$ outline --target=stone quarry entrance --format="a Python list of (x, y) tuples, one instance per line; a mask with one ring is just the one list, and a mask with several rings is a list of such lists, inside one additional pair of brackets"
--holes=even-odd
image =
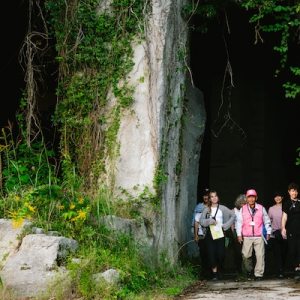
[(232, 207), (238, 194), (243, 193), (250, 187), (257, 189), (259, 201), (267, 207), (273, 205), (272, 193), (279, 189), (286, 192), (288, 183), (294, 181), (300, 183), (300, 168), (295, 163), (297, 154), (296, 150), (300, 145), (300, 103), (299, 99), (286, 99), (282, 84), (290, 79), (285, 71), (280, 72), (278, 77), (274, 76), (276, 70), (279, 66), (279, 54), (273, 50), (274, 45), (280, 42), (276, 36), (261, 33), (264, 42), (258, 41), (255, 46), (255, 24), (250, 24), (249, 19), (252, 14), (232, 5), (231, 9), (209, 24), (208, 33), (203, 34), (196, 30), (201, 20), (195, 17), (190, 34), (191, 66), (195, 85), (203, 91), (207, 113), (207, 120), (206, 133), (202, 149), (199, 170), (199, 183), (198, 190), (208, 187), (217, 190), (223, 204)]
[[(274, 77), (275, 71), (279, 66), (279, 55), (272, 49), (278, 40), (275, 36), (262, 33), (264, 43), (259, 42), (254, 46), (255, 39), (254, 24), (249, 23), (250, 13), (233, 5), (226, 15), (228, 23), (226, 23), (225, 13), (211, 23), (207, 34), (202, 34), (196, 30), (200, 18), (195, 17), (191, 24), (190, 41), (191, 66), (195, 85), (203, 92), (207, 113), (207, 127), (202, 149), (199, 168), (199, 190), (208, 187), (216, 189), (219, 193), (222, 202), (228, 206), (232, 206), (237, 195), (250, 187), (257, 189), (260, 201), (267, 207), (272, 205), (272, 194), (275, 189), (286, 191), (287, 184), (292, 181), (300, 182), (300, 168), (295, 165), (296, 150), (300, 145), (300, 103), (299, 99), (285, 99), (282, 84), (289, 79), (284, 71), (278, 77)], [(15, 122), (15, 116), (24, 88), (24, 73), (20, 66), (18, 57), (20, 48), (27, 30), (28, 18), (26, 3), (14, 0), (1, 3), (1, 25), (4, 43), (1, 58), (2, 103), (0, 113), (0, 122), (1, 128), (8, 125), (8, 120)], [(55, 91), (55, 82), (51, 79), (47, 82), (49, 95)], [(45, 121), (45, 126), (52, 126)], [(18, 19), (18, 27), (14, 26)]]

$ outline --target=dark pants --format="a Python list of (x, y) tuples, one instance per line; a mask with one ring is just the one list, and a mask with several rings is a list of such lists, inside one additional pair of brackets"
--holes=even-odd
[(298, 267), (300, 264), (300, 220), (298, 219), (291, 219), (293, 220), (288, 220), (286, 228), (287, 234), (288, 245), (288, 249), (289, 257), (293, 266), (294, 267)]
[(286, 260), (288, 251), (288, 241), (285, 239), (283, 239), (279, 240), (275, 238), (271, 238), (268, 243), (271, 245), (273, 253), (275, 257), (275, 261), (277, 265), (277, 270), (283, 270), (285, 265)]
[(243, 274), (243, 269), (242, 250), (242, 245), (238, 242), (236, 233), (235, 229), (233, 232), (230, 228), (227, 232), (230, 242), (229, 247), (231, 247), (233, 252), (234, 259), (236, 270), (239, 275)]
[(209, 257), (208, 255), (206, 241), (207, 237), (203, 238), (205, 239), (199, 239), (198, 245), (199, 249), (200, 256), (201, 262), (201, 275), (205, 276), (209, 276), (211, 273), (211, 271), (209, 263)]
[(224, 263), (226, 251), (225, 253), (225, 237), (214, 240), (212, 238), (210, 231), (208, 230), (206, 237), (206, 242), (209, 259), (210, 264), (211, 268), (213, 268), (217, 267), (218, 271), (221, 271)]
[(287, 234), (288, 244), (288, 250), (290, 259), (293, 266), (294, 267), (298, 267), (300, 264), (300, 234), (298, 234), (294, 231), (296, 230), (288, 230)]

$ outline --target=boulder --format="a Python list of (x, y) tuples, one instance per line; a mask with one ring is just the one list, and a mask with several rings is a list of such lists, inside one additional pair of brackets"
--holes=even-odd
[(110, 269), (102, 273), (95, 274), (94, 273), (93, 278), (96, 283), (101, 281), (101, 279), (103, 279), (108, 283), (113, 285), (117, 285), (119, 283), (120, 279), (120, 275), (117, 271), (113, 269)]
[(137, 219), (125, 219), (111, 215), (109, 215), (101, 218), (100, 222), (107, 228), (116, 232), (117, 233), (123, 233), (127, 234), (132, 235), (134, 241), (139, 243), (140, 244), (152, 245), (153, 241), (153, 235), (146, 226), (143, 218), (141, 217)]
[(13, 293), (15, 297), (37, 297), (42, 294), (47, 292), (50, 286), (57, 278), (61, 278), (60, 282), (67, 278), (68, 273), (62, 265), (62, 263), (70, 251), (73, 253), (77, 250), (78, 244), (75, 240), (73, 240), (63, 237), (47, 236), (43, 234), (30, 234), (24, 237), (19, 251), (12, 256), (6, 263), (0, 274), (4, 286)]
[(1, 266), (4, 266), (9, 259), (14, 255), (18, 248), (21, 242), (21, 237), (23, 232), (25, 228), (29, 228), (33, 225), (27, 220), (25, 220), (22, 226), (18, 228), (14, 228), (12, 224), (12, 221), (8, 219), (0, 219), (0, 256)]

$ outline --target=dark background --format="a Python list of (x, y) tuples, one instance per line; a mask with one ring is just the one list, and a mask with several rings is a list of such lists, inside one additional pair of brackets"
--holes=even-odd
[(15, 123), (15, 117), (16, 111), (19, 106), (19, 101), (25, 86), (24, 79), (24, 73), (18, 61), (18, 57), (21, 46), (27, 31), (28, 26), (27, 24), (28, 16), (26, 4), (26, 1), (9, 0), (1, 1), (0, 8), (1, 47), (0, 66), (1, 97), (0, 122), (1, 129), (8, 124), (8, 120)]
[[(248, 189), (253, 188), (258, 192), (258, 201), (267, 207), (274, 204), (273, 195), (274, 190), (282, 190), (288, 198), (287, 187), (290, 182), (300, 183), (300, 168), (294, 164), (298, 155), (296, 150), (300, 145), (300, 99), (286, 99), (282, 84), (292, 79), (287, 71), (281, 71), (277, 77), (273, 76), (279, 65), (280, 55), (272, 48), (281, 43), (278, 36), (261, 32), (264, 43), (259, 42), (255, 45), (255, 24), (249, 23), (249, 19), (254, 12), (247, 12), (234, 4), (227, 12), (228, 28), (225, 22), (225, 13), (221, 14), (217, 20), (212, 21), (209, 25), (208, 33), (203, 34), (196, 30), (191, 29), (190, 36), (190, 44), (191, 66), (195, 85), (203, 92), (207, 113), (206, 131), (202, 149), (199, 170), (199, 201), (201, 197), (201, 191), (206, 187), (216, 190), (222, 203), (231, 208), (237, 196)], [(232, 70), (232, 80), (234, 87), (230, 89), (230, 77), (225, 71), (228, 60)], [(292, 53), (297, 53), (299, 47), (296, 43), (290, 54), (290, 59), (296, 61), (297, 57)], [(193, 18), (194, 29), (201, 23), (201, 19)], [(225, 120), (224, 116), (229, 112), (231, 118), (224, 127)]]

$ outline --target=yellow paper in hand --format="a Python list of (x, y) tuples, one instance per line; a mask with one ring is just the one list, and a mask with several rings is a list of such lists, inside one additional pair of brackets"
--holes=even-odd
[(221, 226), (217, 225), (210, 225), (210, 229), (212, 237), (214, 240), (217, 239), (224, 237), (224, 234)]

